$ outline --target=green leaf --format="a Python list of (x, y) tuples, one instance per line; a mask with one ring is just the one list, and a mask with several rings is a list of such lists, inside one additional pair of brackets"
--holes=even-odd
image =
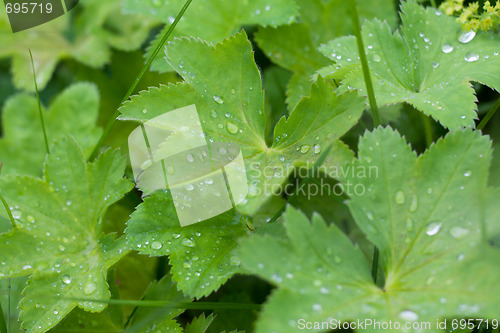
[[(205, 0), (200, 2), (194, 1), (176, 28), (173, 35), (177, 37), (183, 36), (200, 38), (208, 42), (218, 42), (236, 33), (242, 26), (251, 25), (274, 26), (294, 22), (298, 10), (294, 0), (265, 0), (243, 1), (221, 0)], [(125, 0), (124, 10), (129, 13), (139, 13), (153, 17), (167, 23), (166, 31), (186, 1), (182, 0), (165, 0), (161, 1), (149, 0)], [(173, 70), (165, 61), (163, 55), (159, 54), (152, 63), (151, 69), (162, 72)], [(145, 57), (149, 59), (165, 31), (161, 31), (148, 49)]]
[(238, 244), (238, 239), (246, 235), (246, 218), (231, 211), (225, 213), (206, 221), (183, 227), (179, 223), (170, 194), (162, 192), (157, 192), (145, 200), (132, 215), (126, 230), (128, 242), (141, 253), (156, 256), (169, 255), (174, 280), (182, 291), (188, 295), (198, 298), (208, 295), (213, 291), (218, 289), (225, 281), (237, 272), (241, 272), (239, 259), (235, 254), (235, 249)]
[(22, 310), (20, 318), (23, 322), (23, 327), (29, 332), (44, 332), (54, 326), (77, 306), (87, 311), (98, 312), (105, 308), (105, 304), (78, 300), (85, 297), (95, 300), (107, 300), (110, 296), (106, 279), (106, 270), (127, 253), (124, 238), (116, 240), (113, 234), (101, 235), (101, 219), (107, 208), (131, 189), (131, 182), (122, 178), (125, 164), (118, 151), (109, 151), (99, 157), (94, 163), (86, 165), (83, 153), (74, 140), (62, 139), (55, 143), (45, 165), (44, 180), (28, 177), (0, 177), (0, 191), (12, 208), (12, 212), (17, 222), (13, 230), (0, 236), (0, 277), (31, 276), (19, 306)]
[(28, 49), (32, 51), (34, 59), (38, 88), (43, 89), (50, 80), (58, 62), (67, 59), (75, 59), (91, 67), (103, 67), (111, 58), (111, 47), (126, 51), (130, 51), (139, 48), (148, 36), (149, 30), (155, 22), (151, 20), (145, 20), (143, 16), (123, 14), (121, 8), (122, 0), (109, 0), (104, 2), (96, 0), (81, 0), (75, 9), (59, 18), (30, 29), (13, 34), (8, 24), (8, 19), (5, 11), (0, 11), (0, 57), (12, 57), (12, 70), (15, 87), (34, 92), (33, 74)]
[[(311, 77), (318, 69), (326, 65), (328, 60), (317, 50), (320, 45), (333, 39), (353, 32), (349, 1), (335, 0), (298, 0), (299, 9), (300, 23), (285, 25), (275, 28), (270, 27), (260, 28), (256, 36), (256, 40), (259, 46), (273, 62), (294, 72), (293, 78), (289, 83), (287, 91), (287, 101), (291, 111), (303, 96), (308, 96), (311, 83)], [(392, 27), (396, 23), (396, 14), (391, 0), (363, 0), (358, 2), (360, 10), (361, 20), (375, 18), (386, 19)]]
[[(128, 333), (145, 333), (153, 331), (178, 333), (182, 332), (180, 325), (173, 319), (185, 311), (184, 310), (169, 306), (161, 307), (144, 307), (140, 306), (134, 314), (132, 324), (123, 332)], [(178, 290), (175, 282), (172, 281), (172, 277), (169, 273), (159, 281), (151, 284), (147, 289), (143, 298), (146, 301), (167, 301), (176, 304), (184, 302), (189, 302), (191, 299)]]
[(135, 97), (121, 108), (121, 119), (125, 120), (146, 121), (169, 111), (195, 103), (208, 142), (220, 141), (239, 144), (245, 159), (247, 176), (250, 186), (247, 201), (237, 207), (241, 213), (252, 215), (273, 195), (271, 189), (284, 183), (295, 165), (313, 163), (319, 157), (321, 150), (333, 143), (333, 148), (325, 163), (332, 166), (342, 164), (352, 159), (352, 152), (338, 140), (345, 133), (357, 122), (365, 105), (364, 100), (354, 92), (338, 95), (322, 78), (312, 87), (311, 97), (303, 99), (292, 112), (288, 119), (281, 118), (275, 129), (272, 147), (266, 144), (265, 131), (264, 99), (260, 75), (253, 58), (252, 48), (244, 32), (214, 46), (192, 39), (182, 39), (168, 45), (167, 52), (169, 62), (185, 79), (185, 83), (154, 88)]
[(358, 160), (353, 164), (355, 173), (348, 172), (343, 181), (365, 187), (365, 193), (353, 193), (348, 205), (359, 226), (380, 251), (385, 280), (380, 287), (374, 284), (370, 275), (370, 267), (358, 247), (353, 245), (334, 225), (329, 226), (316, 214), (310, 224), (305, 215), (290, 207), (285, 215), (288, 240), (265, 236), (253, 237), (242, 241), (240, 253), (244, 267), (279, 287), (266, 303), (255, 332), (300, 332), (300, 319), (310, 322), (328, 321), (332, 318), (343, 321), (372, 319), (381, 322), (399, 322), (403, 329), (406, 322), (432, 322), (430, 332), (438, 332), (434, 324), (437, 319), (456, 317), (495, 318), (500, 301), (498, 296), (500, 251), (491, 248), (482, 236), (484, 209), (481, 203), (491, 156), (491, 149), (489, 139), (469, 130), (458, 130), (449, 134), (418, 157), (397, 133), (389, 128), (378, 128), (372, 133), (368, 133), (360, 140)]
[[(21, 93), (10, 98), (6, 103), (2, 113), (2, 120), (4, 137), (0, 139), (0, 155), (4, 165), (2, 174), (25, 174), (37, 176), (41, 175), (42, 167), (46, 154), (41, 123), (36, 98), (25, 93)], [(48, 109), (42, 108), (49, 144), (65, 135), (71, 134), (83, 148), (86, 157), (90, 154), (101, 133), (101, 129), (95, 126), (97, 119), (99, 107), (99, 94), (96, 87), (92, 84), (86, 83), (76, 83), (68, 88), (55, 98)]]
[(208, 328), (214, 319), (214, 315), (212, 314), (206, 318), (204, 313), (198, 317), (194, 319), (191, 323), (187, 325), (184, 331), (184, 333), (205, 333)]
[[(398, 32), (392, 34), (388, 25), (377, 20), (366, 22), (363, 28), (362, 33), (371, 70), (378, 104), (383, 105), (406, 102), (438, 121), (444, 126), (452, 129), (461, 126), (474, 126), (474, 121), (477, 117), (474, 91), (468, 81), (476, 81), (500, 91), (500, 58), (497, 46), (500, 42), (500, 37), (492, 33), (479, 32), (472, 40), (466, 39), (460, 24), (456, 22), (455, 18), (444, 15), (432, 8), (425, 9), (413, 1), (402, 2), (402, 35)], [(355, 37), (342, 37), (321, 47), (321, 52), (336, 62), (341, 67), (359, 63)], [(361, 69), (358, 67), (344, 79), (341, 91), (348, 89), (357, 89), (363, 94), (367, 94)], [(323, 75), (336, 70), (335, 67), (320, 71)]]

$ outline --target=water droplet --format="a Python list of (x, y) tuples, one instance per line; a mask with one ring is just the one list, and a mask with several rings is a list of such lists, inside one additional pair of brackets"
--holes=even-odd
[(214, 95), (213, 98), (215, 102), (219, 104), (223, 104), (224, 102), (224, 101), (220, 96)]
[(330, 292), (330, 290), (328, 288), (324, 287), (323, 286), (320, 290), (321, 293), (324, 294), (329, 294)]
[(185, 238), (187, 239), (185, 239), (180, 243), (183, 245), (187, 247), (195, 247), (195, 242), (191, 239)]
[(85, 285), (84, 290), (83, 290), (85, 295), (90, 295), (94, 293), (97, 290), (97, 286), (93, 283), (92, 282)]
[(231, 94), (235, 94), (236, 92), (236, 90), (235, 89), (231, 89)]
[(373, 61), (377, 62), (377, 63), (381, 61), (381, 57), (377, 54), (374, 54), (373, 57)]
[(191, 191), (194, 190), (194, 186), (191, 184), (187, 184), (189, 185), (185, 185), (187, 186), (185, 187), (187, 191)]
[(405, 200), (405, 195), (403, 191), (397, 191), (395, 196), (395, 200), (397, 204), (401, 205), (404, 204)]
[(468, 52), (464, 57), (465, 61), (470, 63), (471, 62), (475, 62), (479, 60), (479, 55), (473, 52)]
[(147, 109), (143, 109), (142, 112), (144, 114), (148, 113), (147, 112)]
[(321, 146), (319, 144), (315, 144), (313, 147), (313, 150), (315, 154), (319, 154), (321, 151)]
[(409, 209), (410, 212), (415, 212), (417, 210), (418, 206), (418, 199), (416, 195), (414, 195), (413, 194), (412, 199)]
[(231, 134), (236, 134), (238, 131), (238, 127), (233, 123), (228, 121), (226, 124), (227, 131)]
[(373, 213), (370, 211), (366, 213), (368, 219), (372, 221), (374, 218)]
[(415, 312), (407, 310), (406, 311), (402, 311), (399, 315), (400, 318), (406, 321), (414, 321), (418, 320), (418, 316)]
[(461, 227), (456, 226), (458, 227), (455, 227), (451, 228), (450, 233), (453, 237), (457, 239), (461, 239), (465, 237), (469, 232), (469, 230)]
[(189, 152), (186, 156), (187, 161), (190, 162), (194, 162), (194, 156), (190, 153)]
[(241, 263), (240, 259), (238, 257), (234, 256), (233, 255), (230, 259), (230, 264), (233, 266), (239, 266)]
[(317, 312), (321, 312), (322, 311), (322, 307), (321, 304), (314, 304), (312, 308), (313, 308), (313, 310)]
[(442, 48), (442, 52), (446, 53), (447, 54), (452, 52), (454, 48), (451, 44), (445, 43), (447, 44), (443, 44)]
[(407, 223), (406, 225), (409, 232), (412, 232), (413, 230), (413, 220), (410, 218), (407, 219)]
[(440, 231), (442, 224), (437, 222), (433, 222), (429, 224), (428, 224), (426, 228), (426, 234), (430, 236), (434, 236), (435, 235)]
[(66, 203), (67, 206), (71, 206), (72, 202), (71, 200), (67, 200)]
[(163, 245), (162, 244), (162, 243), (158, 241), (154, 241), (151, 245), (151, 248), (157, 250), (161, 249)]
[(215, 118), (217, 117), (217, 111), (213, 110), (211, 112), (211, 116)]
[(466, 172), (465, 170), (464, 176), (467, 177), (471, 176), (471, 172), (472, 171), (468, 170)]
[(168, 166), (166, 170), (167, 170), (167, 173), (172, 175), (172, 173), (173, 175), (175, 171), (174, 167), (170, 166)]
[(433, 68), (438, 68), (439, 66), (439, 62), (433, 61)]
[(21, 218), (22, 214), (22, 212), (18, 210), (13, 210), (12, 213), (12, 215), (14, 219), (18, 219)]
[(476, 34), (477, 33), (473, 30), (471, 30), (467, 32), (464, 32), (459, 36), (458, 41), (462, 43), (467, 43), (473, 40)]
[(304, 154), (305, 153), (307, 153), (310, 149), (311, 147), (308, 145), (304, 145), (300, 147), (300, 152)]
[(190, 261), (186, 261), (183, 263), (183, 267), (186, 269), (190, 268), (191, 267), (191, 263)]

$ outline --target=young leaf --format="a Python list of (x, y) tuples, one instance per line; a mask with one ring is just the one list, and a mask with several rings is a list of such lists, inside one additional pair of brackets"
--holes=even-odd
[[(461, 126), (474, 126), (474, 119), (477, 118), (474, 91), (468, 81), (476, 81), (500, 91), (500, 59), (498, 47), (500, 37), (492, 33), (474, 32), (463, 32), (455, 19), (431, 8), (423, 8), (414, 1), (402, 2), (402, 35), (398, 32), (392, 34), (388, 25), (377, 20), (366, 22), (362, 31), (363, 37), (372, 74), (377, 101), (381, 105), (386, 105), (403, 102), (408, 103), (438, 121), (444, 126), (452, 129)], [(321, 47), (321, 52), (336, 62), (341, 67), (359, 63), (355, 37), (342, 37)], [(341, 91), (354, 88), (366, 95), (366, 90), (361, 69), (358, 67), (344, 79)], [(319, 72), (324, 75), (335, 69), (328, 68)]]
[(283, 184), (296, 164), (314, 163), (323, 149), (333, 143), (333, 148), (325, 163), (331, 165), (338, 165), (352, 159), (352, 153), (338, 139), (356, 123), (364, 108), (364, 100), (352, 92), (338, 95), (322, 78), (313, 86), (309, 97), (302, 100), (292, 112), (288, 119), (282, 118), (275, 127), (272, 147), (266, 145), (265, 130), (264, 99), (260, 75), (254, 60), (251, 46), (244, 32), (236, 35), (214, 46), (192, 39), (182, 39), (170, 44), (167, 49), (167, 56), (170, 63), (185, 79), (185, 83), (154, 88), (135, 97), (121, 108), (121, 119), (128, 120), (145, 121), (180, 107), (195, 104), (208, 142), (219, 141), (236, 143), (240, 146), (246, 163), (248, 180), (250, 185), (248, 200), (237, 209), (244, 214), (254, 214), (264, 202), (274, 195), (272, 189)]
[(4, 10), (0, 11), (0, 58), (7, 57), (13, 57), (12, 71), (14, 83), (17, 88), (34, 92), (33, 77), (28, 49), (32, 50), (35, 63), (38, 88), (43, 89), (50, 80), (58, 62), (64, 59), (75, 59), (91, 67), (102, 67), (110, 60), (112, 47), (127, 51), (139, 48), (147, 37), (151, 27), (155, 22), (149, 21), (138, 15), (126, 15), (122, 13), (121, 6), (122, 0), (109, 0), (104, 2), (97, 0), (81, 0), (75, 9), (61, 17), (28, 30), (13, 34), (8, 24), (8, 19)]
[(184, 331), (184, 333), (205, 333), (208, 328), (214, 319), (214, 315), (212, 314), (206, 318), (204, 313), (198, 317), (194, 319), (191, 323), (187, 325)]
[[(185, 311), (185, 310), (167, 306), (165, 307), (139, 307), (133, 317), (132, 324), (123, 333), (145, 333), (153, 331), (178, 333), (182, 332), (180, 325), (173, 319)], [(172, 281), (172, 277), (169, 273), (159, 281), (151, 284), (147, 289), (143, 298), (146, 301), (168, 301), (175, 304), (192, 301), (178, 290), (176, 284)]]
[(94, 163), (86, 165), (82, 151), (74, 140), (65, 138), (55, 142), (45, 166), (44, 180), (30, 177), (1, 177), (0, 182), (0, 191), (12, 207), (13, 214), (16, 219), (16, 224), (13, 230), (0, 236), (0, 277), (12, 277), (32, 274), (19, 306), (22, 310), (20, 318), (23, 322), (23, 327), (29, 332), (44, 332), (54, 326), (77, 306), (87, 311), (98, 312), (105, 308), (105, 304), (78, 300), (84, 298), (107, 300), (110, 296), (106, 280), (107, 269), (119, 260), (126, 252), (124, 239), (115, 240), (115, 235), (101, 235), (101, 219), (106, 209), (131, 189), (132, 185), (129, 181), (122, 178), (125, 162), (117, 151), (109, 151), (102, 155)]
[(126, 230), (128, 242), (142, 254), (147, 254), (156, 256), (169, 255), (173, 276), (179, 287), (186, 294), (198, 298), (205, 296), (216, 290), (229, 278), (236, 273), (241, 271), (239, 258), (235, 254), (235, 249), (238, 244), (238, 239), (247, 233), (246, 218), (231, 211), (225, 213), (206, 221), (184, 227), (180, 226), (170, 194), (162, 192), (157, 192), (145, 200), (132, 215)]
[[(450, 133), (418, 158), (397, 133), (390, 129), (379, 128), (361, 138), (356, 168), (377, 168), (379, 172), (371, 177), (360, 177), (359, 173), (349, 174), (344, 180), (360, 184), (368, 190), (362, 195), (354, 194), (348, 204), (357, 223), (367, 236), (381, 251), (381, 262), (386, 278), (382, 288), (372, 282), (369, 267), (358, 247), (354, 246), (334, 225), (327, 226), (319, 216), (313, 216), (311, 224), (301, 212), (289, 207), (285, 215), (288, 240), (260, 236), (242, 240), (240, 256), (246, 268), (278, 286), (266, 305), (257, 326), (257, 332), (300, 332), (300, 318), (308, 322), (323, 322), (333, 318), (344, 321), (372, 319), (381, 322), (399, 322), (403, 328), (406, 322), (435, 322), (437, 318), (466, 317), (495, 318), (500, 301), (499, 294), (499, 251), (490, 247), (482, 237), (484, 209), (481, 203), (481, 194), (486, 188), (487, 172), (491, 156), (490, 141), (476, 132), (461, 130)], [(434, 325), (429, 331), (438, 332)]]
[[(194, 1), (177, 26), (174, 36), (196, 37), (209, 42), (218, 42), (237, 32), (242, 26), (247, 25), (275, 26), (293, 22), (297, 14), (297, 6), (293, 0), (259, 0), (247, 1), (217, 0), (205, 0), (201, 2)], [(154, 0), (125, 0), (124, 10), (129, 13), (139, 13), (153, 17), (167, 23), (166, 30), (174, 20), (175, 16), (184, 4), (184, 0), (166, 0), (160, 4)], [(162, 72), (171, 71), (171, 67), (164, 60), (160, 53), (152, 63), (151, 69)], [(164, 33), (162, 31), (148, 49), (145, 57), (149, 59)]]
[[(2, 113), (2, 120), (4, 137), (0, 139), (0, 156), (3, 163), (2, 174), (24, 174), (36, 176), (41, 175), (42, 167), (46, 152), (43, 140), (43, 132), (40, 120), (36, 98), (25, 93), (21, 93), (11, 98), (7, 101)], [(96, 87), (92, 84), (86, 83), (77, 83), (68, 88), (55, 98), (48, 110), (43, 109), (48, 138), (50, 143), (70, 133), (82, 147), (86, 157), (90, 154), (101, 133), (101, 129), (94, 126), (97, 120), (99, 105), (99, 94)]]
[[(287, 91), (287, 100), (290, 110), (294, 108), (301, 98), (309, 94), (311, 83), (311, 78), (315, 71), (324, 66), (328, 60), (317, 49), (321, 43), (325, 43), (333, 39), (353, 32), (349, 1), (333, 0), (298, 0), (299, 9), (300, 23), (285, 25), (275, 28), (270, 27), (260, 28), (255, 38), (260, 47), (273, 62), (294, 72), (294, 76), (290, 82)], [(391, 0), (358, 0), (360, 11), (361, 19), (370, 19), (376, 17), (382, 20), (386, 19), (391, 26), (395, 25), (396, 14)]]

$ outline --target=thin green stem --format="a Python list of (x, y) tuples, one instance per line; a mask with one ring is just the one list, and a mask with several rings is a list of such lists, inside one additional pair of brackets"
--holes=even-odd
[(50, 154), (50, 150), (47, 136), (45, 124), (41, 106), (41, 104), (38, 87), (37, 85), (36, 74), (33, 57), (32, 54), (31, 50), (29, 48), (29, 51), (31, 62), (33, 73), (34, 82), (37, 99), (38, 105), (39, 114), (44, 137), (45, 145), (47, 154)]
[(493, 116), (500, 108), (500, 97), (496, 102), (490, 109), (485, 116), (481, 121), (477, 127), (478, 130), (482, 130)]
[[(13, 229), (16, 229), (16, 225), (11, 211), (8, 204), (3, 196), (0, 193), (0, 200), (3, 204), (7, 213), (7, 214), (12, 225)], [(3, 163), (0, 163), (0, 173), (3, 166)]]
[(437, 8), (437, 5), (435, 0), (430, 0), (432, 7)]
[[(261, 308), (261, 304), (247, 303), (237, 303), (215, 302), (177, 302), (153, 300), (123, 300), (119, 299), (99, 300), (88, 298), (80, 298), (64, 297), (61, 299), (83, 302), (103, 303), (111, 305), (127, 305), (143, 307), (167, 307), (179, 309), (213, 310), (218, 309), (226, 309), (231, 310), (235, 309), (248, 310), (258, 310)], [(37, 297), (44, 298), (54, 298), (50, 295), (37, 295)]]
[(9, 277), (8, 284), (8, 296), (7, 315), (7, 332), (10, 333), (11, 331), (11, 280)]
[(381, 124), (378, 107), (376, 102), (374, 90), (371, 77), (368, 63), (361, 32), (361, 28), (360, 24), (359, 15), (357, 8), (356, 0), (350, 0), (351, 6), (351, 13), (353, 24), (354, 29), (354, 33), (356, 37), (359, 55), (362, 66), (364, 78), (367, 90), (369, 102), (373, 119), (374, 125), (376, 127), (380, 126)]
[[(127, 101), (136, 88), (145, 73), (149, 68), (151, 64), (172, 33), (180, 20), (188, 8), (192, 1), (193, 0), (187, 0), (183, 7), (172, 24), (162, 37), (160, 42), (145, 64), (129, 89), (122, 100), (120, 106), (126, 101)], [(119, 110), (117, 109), (113, 116), (107, 124), (101, 136), (90, 157), (90, 161), (96, 158), (98, 154), (99, 150), (107, 136), (108, 136), (111, 129), (120, 114)]]
[(433, 136), (432, 125), (431, 120), (426, 115), (422, 113), (422, 119), (424, 127), (426, 142), (426, 146), (428, 147), (432, 144), (433, 140)]
[(378, 270), (379, 258), (379, 249), (376, 247), (374, 247), (372, 265), (372, 277), (375, 284), (377, 283)]
[[(356, 37), (358, 50), (363, 71), (364, 79), (367, 90), (369, 102), (373, 119), (374, 127), (379, 127), (381, 123), (373, 86), (366, 54), (362, 37), (361, 28), (356, 0), (350, 0), (351, 6), (351, 15), (353, 23), (354, 31)], [(372, 276), (375, 283), (376, 283), (377, 279), (379, 259), (379, 251), (377, 247), (374, 248), (372, 267)]]

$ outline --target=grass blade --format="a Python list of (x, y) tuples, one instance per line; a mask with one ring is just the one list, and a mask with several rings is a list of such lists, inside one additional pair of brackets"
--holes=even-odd
[[(192, 1), (193, 0), (187, 0), (183, 7), (173, 22), (170, 27), (163, 36), (160, 42), (141, 70), (131, 86), (122, 100), (120, 106), (126, 101), (127, 101), (136, 88), (141, 79), (159, 52), (174, 30), (180, 20), (188, 8)], [(107, 124), (102, 134), (91, 155), (89, 160), (92, 160), (96, 158), (99, 150), (110, 131), (120, 113), (117, 107), (113, 116)]]
[(41, 103), (36, 78), (36, 73), (32, 53), (30, 48), (29, 51), (31, 62), (33, 73), (34, 82), (37, 99), (38, 105), (39, 114), (41, 122), (44, 138), (45, 145), (47, 154), (50, 154), (50, 150), (47, 136), (45, 124), (41, 106)]

